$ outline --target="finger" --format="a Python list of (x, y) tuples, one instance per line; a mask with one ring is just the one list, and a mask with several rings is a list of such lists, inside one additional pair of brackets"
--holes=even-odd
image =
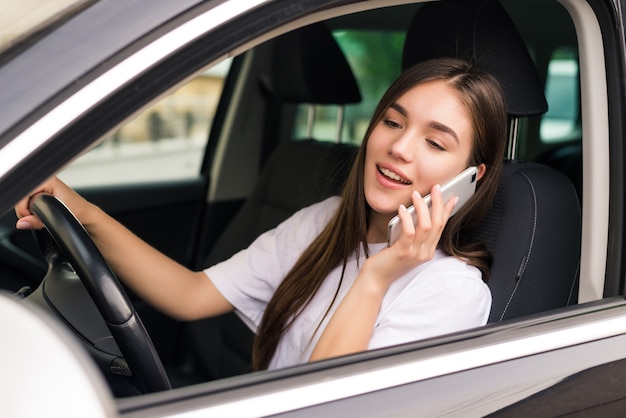
[(28, 198), (24, 199), (22, 199), (15, 207), (15, 213), (18, 219), (31, 214), (29, 210), (28, 209)]
[(412, 198), (413, 204), (416, 210), (417, 218), (417, 223), (414, 229), (416, 228), (425, 229), (430, 229), (431, 225), (430, 213), (428, 205), (417, 191), (413, 191)]
[(51, 182), (51, 180), (47, 180), (47, 181), (43, 183), (34, 189), (25, 197), (19, 201), (15, 207), (15, 212), (18, 218), (21, 218), (32, 214), (29, 208), (30, 199), (35, 195), (42, 192), (47, 192), (52, 193), (52, 189), (50, 187), (46, 187), (47, 184)]
[(30, 209), (30, 204), (32, 197), (42, 192), (38, 191), (34, 191), (19, 202), (15, 207), (15, 212), (18, 219), (29, 216), (34, 215)]
[(443, 199), (441, 192), (441, 188), (439, 184), (437, 184), (432, 187), (431, 194), (431, 208), (430, 213), (431, 221), (434, 227), (438, 228), (443, 221), (444, 208)]
[(439, 211), (442, 211), (442, 207), (440, 191), (433, 188), (430, 198), (431, 208), (427, 203), (417, 192), (414, 192), (412, 198), (418, 214), (418, 221), (414, 233), (415, 234), (411, 243), (411, 256), (413, 260), (419, 263), (432, 259), (439, 237), (440, 231), (434, 228), (431, 216), (432, 205), (439, 206)]
[(413, 237), (415, 233), (415, 228), (412, 217), (405, 205), (400, 205), (398, 213), (401, 222), (402, 230), (402, 234), (400, 238), (401, 240), (403, 236)]
[(449, 199), (449, 201), (445, 203), (444, 210), (444, 218), (446, 221), (449, 219), (454, 208), (458, 202), (460, 197), (456, 196), (452, 197), (454, 198)]
[(21, 230), (36, 230), (41, 229), (45, 226), (43, 224), (39, 219), (39, 218), (34, 215), (28, 215), (18, 219), (16, 223), (16, 229)]

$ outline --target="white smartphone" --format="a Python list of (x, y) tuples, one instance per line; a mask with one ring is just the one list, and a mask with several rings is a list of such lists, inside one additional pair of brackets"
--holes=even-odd
[[(451, 216), (455, 214), (470, 198), (475, 193), (477, 178), (477, 167), (471, 166), (440, 187), (444, 204), (455, 196), (459, 196), (459, 200), (451, 212)], [(387, 245), (390, 246), (397, 241), (400, 236), (402, 231), (400, 217), (397, 215), (388, 222), (388, 234)], [(417, 216), (415, 208), (412, 204), (407, 210), (412, 216), (414, 225), (417, 225)], [(430, 210), (431, 205), (431, 197), (430, 194), (423, 198)]]

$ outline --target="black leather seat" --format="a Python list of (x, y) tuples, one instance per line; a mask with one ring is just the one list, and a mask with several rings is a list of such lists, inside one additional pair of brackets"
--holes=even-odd
[[(338, 194), (347, 176), (356, 152), (356, 146), (317, 141), (310, 139), (288, 141), (279, 145), (269, 157), (252, 193), (213, 247), (202, 266), (209, 266), (226, 259), (247, 246), (260, 234), (274, 227), (298, 210), (332, 195)], [(262, 87), (270, 96), (273, 103), (335, 104), (340, 105), (361, 101), (360, 92), (349, 65), (338, 45), (325, 25), (315, 24), (278, 38), (275, 42), (274, 64), (269, 74), (261, 80)], [(222, 378), (250, 371), (251, 347), (254, 335), (235, 314), (231, 313), (215, 318), (209, 318), (187, 324), (186, 331), (193, 358), (193, 368), (201, 372), (200, 380)]]
[[(575, 302), (580, 259), (581, 217), (577, 194), (570, 181), (561, 173), (544, 165), (528, 163), (512, 159), (505, 162), (498, 192), (491, 210), (481, 225), (468, 234), (485, 243), (494, 256), (489, 284), (493, 298), (490, 321), (512, 318), (566, 306)], [(516, 118), (543, 114), (547, 109), (546, 100), (535, 67), (522, 39), (504, 8), (495, 0), (446, 0), (426, 4), (419, 9), (407, 33), (403, 55), (403, 68), (421, 61), (438, 57), (458, 57), (470, 60), (493, 74), (503, 87), (511, 123), (511, 140), (515, 139)], [(509, 142), (509, 149), (514, 150), (513, 144)]]
[(556, 147), (545, 153), (538, 158), (537, 162), (547, 165), (565, 174), (572, 182), (578, 194), (579, 201), (582, 201), (582, 145), (580, 139), (576, 142), (563, 144)]

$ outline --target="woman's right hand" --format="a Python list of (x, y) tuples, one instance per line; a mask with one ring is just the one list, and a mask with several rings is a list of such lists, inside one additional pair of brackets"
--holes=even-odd
[(85, 223), (84, 214), (86, 210), (91, 204), (72, 189), (55, 176), (42, 184), (35, 189), (15, 206), (15, 211), (18, 219), (16, 223), (16, 228), (21, 230), (42, 229), (43, 225), (40, 219), (30, 211), (29, 206), (30, 199), (35, 195), (41, 193), (45, 193), (53, 195), (63, 202), (68, 208), (83, 224)]
[(43, 224), (29, 209), (29, 200), (38, 193), (48, 193), (60, 199), (83, 225), (106, 260), (118, 277), (136, 293), (163, 312), (181, 320), (194, 320), (209, 316), (219, 315), (234, 310), (233, 306), (224, 298), (204, 272), (194, 272), (169, 258), (140, 239), (124, 226), (82, 197), (59, 179), (54, 177), (39, 186), (15, 206), (15, 211), (18, 218), (16, 228), (25, 230), (42, 228)]

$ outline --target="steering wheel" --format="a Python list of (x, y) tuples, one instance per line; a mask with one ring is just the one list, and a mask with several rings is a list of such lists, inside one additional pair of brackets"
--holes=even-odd
[[(131, 374), (142, 393), (172, 389), (158, 354), (138, 315), (121, 285), (87, 232), (66, 206), (55, 197), (48, 194), (39, 194), (30, 199), (29, 209), (41, 219), (50, 235), (38, 231), (38, 240), (48, 264), (48, 273), (33, 296), (40, 305), (44, 300), (47, 307), (62, 318), (83, 341), (88, 340), (92, 353), (97, 346), (101, 368), (104, 360), (110, 372), (115, 369), (117, 374)], [(102, 346), (108, 346), (109, 350), (101, 350)], [(85, 334), (94, 333), (91, 338)], [(126, 363), (131, 372), (125, 369)], [(101, 354), (108, 351), (113, 354)], [(127, 362), (120, 358), (119, 353)]]

